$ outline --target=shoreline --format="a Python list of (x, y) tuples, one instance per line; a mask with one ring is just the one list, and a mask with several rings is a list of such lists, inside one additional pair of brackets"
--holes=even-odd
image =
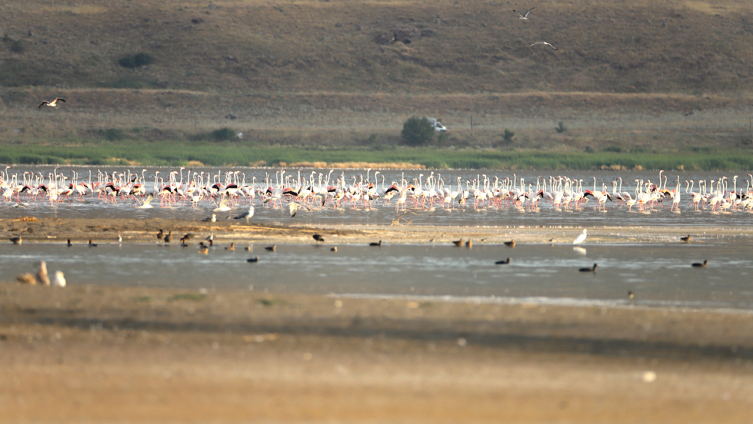
[(219, 222), (209, 223), (179, 219), (47, 218), (20, 217), (0, 219), (0, 231), (9, 235), (22, 233), (24, 242), (64, 242), (68, 239), (79, 241), (91, 239), (98, 243), (117, 243), (116, 238), (120, 233), (124, 243), (135, 242), (157, 242), (155, 236), (161, 228), (174, 233), (174, 245), (179, 245), (180, 233), (194, 233), (198, 236), (214, 235), (216, 240), (228, 242), (251, 242), (258, 241), (297, 244), (313, 243), (312, 234), (319, 233), (332, 239), (325, 244), (367, 243), (380, 239), (392, 244), (447, 244), (459, 238), (473, 237), (475, 245), (497, 245), (514, 238), (517, 242), (563, 245), (572, 244), (572, 240), (585, 228), (589, 229), (588, 244), (618, 243), (659, 243), (678, 242), (680, 236), (703, 233), (708, 235), (695, 237), (693, 242), (701, 242), (704, 238), (737, 236), (742, 237), (753, 237), (753, 227), (713, 226), (535, 226), (453, 226), (398, 224), (388, 225), (292, 224), (249, 224), (233, 222)]

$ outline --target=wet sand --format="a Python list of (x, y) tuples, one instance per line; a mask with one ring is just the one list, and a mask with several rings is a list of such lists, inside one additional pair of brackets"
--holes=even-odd
[[(581, 307), (455, 303), (403, 299), (381, 300), (252, 291), (219, 291), (74, 285), (61, 289), (0, 282), (0, 400), (0, 422), (140, 421), (203, 422), (440, 422), (748, 422), (753, 401), (753, 312), (641, 307), (638, 297), (632, 307)], [(580, 228), (484, 228), (393, 226), (377, 227), (295, 227), (157, 220), (108, 220), (44, 219), (39, 222), (0, 220), (0, 231), (12, 234), (23, 229), (25, 242), (112, 241), (121, 233), (125, 242), (150, 242), (160, 228), (179, 236), (185, 231), (230, 240), (310, 243), (315, 232), (349, 244), (381, 239), (389, 243), (444, 243), (456, 238), (478, 237), (478, 243), (499, 243), (513, 237), (520, 242), (543, 243), (554, 237), (566, 242), (579, 233)], [(690, 232), (687, 228), (613, 228), (589, 228), (589, 242), (602, 243), (672, 241)], [(705, 229), (707, 236), (725, 235), (750, 236), (753, 230), (742, 228)]]
[[(15, 218), (0, 219), (0, 234), (6, 234), (8, 238), (21, 234), (25, 242), (65, 242), (69, 238), (73, 241), (115, 242), (119, 233), (125, 242), (158, 242), (156, 236), (161, 228), (165, 233), (173, 231), (172, 243), (179, 244), (179, 238), (186, 233), (205, 236), (213, 233), (216, 239), (232, 242), (313, 243), (312, 234), (322, 234), (329, 244), (373, 242), (381, 239), (389, 243), (417, 244), (432, 243), (448, 243), (461, 238), (472, 239), (474, 243), (499, 244), (512, 239), (525, 243), (571, 243), (582, 231), (582, 226), (447, 226), (413, 225), (405, 222), (404, 217), (390, 225), (309, 225), (297, 219), (282, 220), (271, 225), (240, 222), (234, 220), (214, 223), (198, 221), (159, 219), (118, 219), (34, 218), (19, 216)], [(637, 226), (589, 226), (588, 243), (639, 243), (676, 242), (681, 237), (692, 233), (694, 241), (710, 238), (733, 236), (753, 237), (753, 228), (749, 227)]]
[(753, 401), (753, 314), (642, 308), (591, 308), (456, 304), (402, 300), (371, 300), (244, 291), (211, 291), (205, 294), (188, 290), (76, 286), (60, 289), (3, 283), (0, 287), (0, 385), (0, 420), (5, 422), (148, 421), (381, 422), (556, 422), (748, 422)]

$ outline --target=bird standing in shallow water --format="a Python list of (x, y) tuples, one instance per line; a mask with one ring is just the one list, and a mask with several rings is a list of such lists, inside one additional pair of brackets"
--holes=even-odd
[(171, 239), (171, 230), (164, 238), (164, 240), (166, 243), (170, 243)]
[(598, 264), (595, 263), (592, 268), (580, 268), (579, 271), (582, 272), (595, 272), (596, 268), (597, 268)]
[(67, 246), (70, 247), (72, 246), (71, 239), (68, 239), (67, 242)]
[(314, 234), (312, 237), (318, 242), (323, 242), (325, 241), (323, 236), (318, 234)]
[(691, 235), (689, 234), (685, 237), (681, 237), (681, 241), (686, 242), (684, 243), (689, 243), (691, 238)]
[(494, 263), (497, 265), (509, 264), (511, 260), (512, 259), (508, 257), (506, 260), (501, 260)]
[(457, 247), (462, 247), (463, 245), (463, 240), (461, 239), (459, 240), (451, 242)]
[(330, 250), (333, 252), (337, 252), (338, 250), (336, 246), (334, 248), (333, 246)]
[(585, 240), (587, 237), (587, 229), (584, 229), (582, 233), (576, 237), (576, 238), (573, 242), (573, 244), (582, 244)]
[(158, 240), (162, 240), (164, 236), (164, 233), (162, 229), (161, 228), (156, 236)]
[(705, 259), (703, 263), (694, 263), (693, 262), (692, 267), (707, 267), (707, 265), (708, 261), (706, 260)]
[(233, 218), (236, 219), (245, 219), (248, 224), (249, 219), (254, 216), (255, 211), (253, 206), (250, 206), (248, 211), (246, 211), (235, 217)]
[(13, 244), (18, 245), (22, 244), (22, 238), (19, 234), (19, 236), (10, 238), (10, 240)]
[(256, 257), (247, 259), (247, 262), (252, 263), (254, 263), (258, 262), (259, 259), (258, 256)]
[(97, 244), (94, 244), (92, 240), (93, 239), (89, 239), (89, 247), (97, 247)]
[(470, 238), (466, 243), (466, 247), (470, 249), (472, 248), (472, 241)]
[(514, 248), (516, 246), (516, 242), (513, 240), (512, 240), (508, 242), (504, 242), (505, 245), (511, 248)]
[(276, 250), (276, 245), (272, 245), (272, 246), (265, 247), (265, 250), (275, 252)]
[(381, 240), (377, 243), (373, 242), (368, 245), (370, 246), (381, 247), (382, 245), (382, 240)]
[(234, 243), (230, 243), (232, 244), (228, 247), (225, 247), (225, 251), (226, 250), (234, 251), (235, 249)]

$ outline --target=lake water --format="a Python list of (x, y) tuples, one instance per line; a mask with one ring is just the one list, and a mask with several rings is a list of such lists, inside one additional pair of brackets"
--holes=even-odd
[[(679, 212), (670, 212), (669, 201), (651, 212), (638, 212), (635, 206), (630, 212), (627, 207), (617, 202), (606, 202), (606, 211), (598, 211), (594, 199), (577, 209), (556, 208), (542, 199), (535, 211), (506, 204), (475, 209), (471, 200), (465, 205), (454, 204), (453, 209), (446, 209), (437, 203), (433, 209), (415, 209), (406, 217), (416, 225), (446, 225), (469, 226), (499, 225), (530, 226), (546, 225), (587, 226), (618, 225), (685, 226), (743, 226), (753, 224), (753, 215), (748, 211), (715, 212), (708, 209), (698, 211), (691, 205), (683, 182), (681, 186), (682, 198)], [(196, 209), (180, 202), (171, 207), (160, 208), (158, 199), (154, 200), (155, 209), (137, 209), (135, 200), (121, 200), (114, 204), (88, 195), (82, 200), (63, 201), (51, 206), (49, 202), (38, 201), (27, 208), (19, 208), (16, 202), (0, 202), (0, 216), (32, 215), (38, 217), (68, 217), (157, 218), (199, 220), (210, 216), (216, 204), (204, 200)], [(599, 191), (605, 183), (608, 191), (612, 193), (612, 181), (619, 177), (623, 178), (622, 191), (635, 192), (637, 180), (659, 182), (659, 172), (595, 171), (586, 172), (522, 171), (515, 174), (509, 171), (475, 170), (439, 171), (444, 182), (457, 190), (457, 178), (464, 182), (486, 176), (491, 180), (509, 178), (519, 182), (523, 177), (526, 188), (530, 182), (535, 190), (537, 177), (564, 176), (583, 181), (583, 189), (593, 189), (593, 176)], [(397, 217), (394, 197), (390, 204), (379, 200), (372, 203), (372, 207), (315, 207), (311, 210), (302, 209), (296, 218), (301, 224), (388, 224)], [(685, 172), (673, 171), (668, 173), (668, 188), (675, 188), (677, 175), (681, 182), (695, 180), (694, 190), (698, 191), (698, 181), (705, 180), (708, 185), (722, 177), (728, 177), (728, 190), (732, 191), (734, 174), (721, 172)], [(255, 180), (255, 186), (263, 186), (262, 182), (268, 175), (274, 186), (276, 169), (240, 168), (201, 168), (193, 170), (215, 175), (219, 172), (240, 171), (239, 178), (249, 184)], [(261, 196), (255, 196), (256, 213), (253, 220), (262, 223), (289, 220), (287, 207), (273, 207), (262, 204)], [(378, 176), (378, 192), (383, 192), (381, 180), (384, 174), (387, 188), (393, 182), (404, 178), (410, 182), (420, 179), (424, 182), (431, 171), (386, 171)], [(80, 180), (88, 180), (89, 170), (96, 176), (98, 168), (104, 172), (125, 172), (123, 167), (74, 167), (59, 170), (72, 179), (72, 170), (78, 171)], [(366, 177), (366, 170), (337, 170), (332, 173), (330, 183), (341, 174), (349, 184)], [(164, 176), (178, 168), (148, 168), (145, 173), (148, 191), (153, 191), (155, 170)], [(52, 166), (20, 167), (9, 169), (20, 176), (25, 171), (46, 174), (52, 172)], [(325, 179), (330, 171), (306, 169), (300, 172), (302, 177), (310, 177), (314, 171), (314, 183), (318, 184), (320, 171)], [(216, 214), (222, 220), (248, 209), (248, 204), (242, 203), (235, 206), (235, 211)], [(736, 191), (746, 191), (748, 174), (740, 171)], [(288, 170), (287, 174), (298, 176), (298, 170)], [(373, 170), (368, 177), (374, 181)], [(188, 171), (182, 171), (185, 179)]]
[[(93, 249), (84, 244), (67, 247), (63, 244), (0, 244), (0, 268), (6, 281), (23, 272), (34, 271), (39, 261), (45, 259), (50, 272), (62, 270), (70, 284), (116, 285), (184, 288), (189, 291), (204, 289), (251, 289), (259, 291), (352, 295), (406, 295), (440, 297), (528, 300), (535, 296), (540, 303), (601, 304), (625, 304), (627, 291), (634, 290), (636, 304), (651, 306), (670, 306), (753, 310), (753, 240), (732, 236), (694, 244), (586, 245), (576, 250), (572, 245), (530, 244), (509, 248), (503, 245), (476, 246), (472, 249), (426, 245), (387, 245), (376, 247), (361, 245), (339, 245), (337, 253), (330, 251), (330, 245), (277, 245), (277, 252), (268, 252), (258, 243), (250, 253), (239, 248), (231, 252), (216, 244), (207, 255), (197, 253), (197, 247), (165, 247), (160, 244), (101, 244)], [(578, 268), (590, 266), (599, 263), (596, 273), (581, 273)], [(707, 268), (692, 268), (691, 262), (710, 261)], [(510, 265), (495, 265), (494, 261), (512, 257)], [(257, 256), (259, 263), (246, 263), (247, 258)]]

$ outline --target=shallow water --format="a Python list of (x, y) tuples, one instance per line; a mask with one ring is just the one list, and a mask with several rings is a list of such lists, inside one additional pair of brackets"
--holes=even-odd
[[(635, 206), (632, 211), (616, 202), (607, 202), (606, 212), (597, 210), (594, 199), (578, 210), (556, 208), (542, 200), (535, 211), (509, 206), (474, 209), (471, 199), (464, 207), (456, 204), (451, 210), (443, 209), (440, 203), (432, 209), (415, 209), (404, 217), (415, 225), (450, 225), (465, 226), (502, 225), (525, 226), (552, 225), (580, 226), (629, 225), (673, 226), (677, 225), (700, 226), (741, 226), (753, 223), (753, 215), (749, 212), (738, 211), (726, 213), (713, 212), (708, 209), (696, 212), (691, 205), (683, 183), (680, 212), (670, 212), (668, 204), (649, 212), (638, 212)], [(178, 202), (177, 206), (160, 208), (158, 199), (154, 200), (155, 209), (137, 209), (135, 200), (122, 200), (114, 204), (87, 195), (84, 200), (57, 203), (52, 207), (49, 202), (38, 201), (27, 208), (18, 208), (16, 202), (0, 202), (0, 216), (32, 215), (37, 217), (126, 218), (158, 218), (199, 220), (209, 217), (216, 205), (205, 201), (196, 209)], [(346, 206), (336, 209), (330, 206), (313, 210), (302, 209), (296, 219), (299, 223), (318, 224), (388, 224), (397, 217), (393, 198), (391, 203), (375, 201), (372, 208), (366, 210), (361, 206), (354, 208)], [(581, 172), (523, 171), (513, 176), (518, 181), (522, 178), (536, 187), (536, 178), (562, 175), (574, 179), (583, 179), (583, 189), (593, 189), (593, 176), (598, 190), (606, 183), (608, 192), (612, 192), (611, 182), (618, 177), (623, 178), (622, 191), (634, 193), (636, 186), (635, 180), (648, 180), (658, 182), (658, 172), (599, 171)], [(513, 178), (512, 172), (485, 170), (441, 171), (441, 177), (455, 189), (458, 176), (464, 181), (477, 178), (485, 174), (490, 178)], [(721, 172), (672, 172), (668, 173), (670, 190), (675, 187), (676, 175), (683, 182), (687, 180), (717, 180), (725, 175), (729, 180), (728, 190), (733, 190), (733, 174)], [(290, 219), (286, 207), (271, 207), (262, 205), (260, 196), (256, 196), (254, 203), (256, 211), (253, 221), (265, 223)], [(249, 185), (254, 179), (257, 187), (268, 174), (274, 184), (276, 169), (241, 168), (231, 169), (240, 171)], [(420, 178), (424, 181), (431, 171), (389, 171), (383, 171), (387, 187), (393, 181), (399, 181), (403, 176), (409, 181)], [(76, 170), (82, 180), (88, 180), (89, 170), (96, 176), (97, 169), (108, 172), (124, 172), (123, 167), (75, 167), (60, 169), (63, 174), (72, 177), (72, 170)], [(148, 191), (153, 191), (155, 170), (165, 175), (178, 168), (148, 168), (145, 173)], [(52, 172), (51, 166), (13, 168), (9, 170), (21, 175), (25, 170), (45, 174)], [(350, 183), (366, 176), (365, 170), (344, 170), (345, 179)], [(241, 203), (231, 212), (218, 213), (218, 219), (222, 220), (246, 210), (249, 204)], [(736, 190), (745, 192), (747, 175), (740, 172)], [(320, 170), (308, 170), (301, 171), (301, 176), (307, 177), (316, 172), (314, 180), (318, 185)], [(194, 168), (215, 175), (230, 168)], [(336, 171), (331, 174), (333, 180), (344, 171)], [(379, 193), (383, 192), (380, 174)], [(298, 175), (297, 169), (286, 173)], [(369, 178), (374, 179), (373, 170)]]
[[(570, 245), (520, 245), (513, 249), (503, 246), (476, 246), (472, 249), (426, 245), (385, 245), (380, 248), (361, 245), (340, 245), (337, 252), (330, 252), (330, 245), (277, 245), (277, 252), (267, 252), (257, 243), (251, 253), (243, 250), (227, 251), (221, 246), (213, 247), (208, 255), (197, 254), (197, 247), (165, 247), (160, 244), (103, 244), (91, 249), (85, 245), (46, 244), (0, 245), (0, 269), (6, 281), (23, 272), (34, 271), (39, 261), (45, 259), (50, 273), (61, 269), (70, 284), (91, 284), (160, 287), (183, 287), (189, 290), (206, 289), (248, 289), (277, 292), (450, 296), (464, 298), (475, 296), (513, 298), (540, 297), (552, 303), (626, 302), (628, 289), (634, 290), (636, 304), (753, 310), (753, 259), (750, 254), (753, 240), (738, 237), (712, 240), (700, 244), (585, 245), (581, 251)], [(690, 263), (709, 259), (708, 268), (691, 268)], [(577, 270), (599, 263), (596, 273), (582, 273)], [(512, 257), (510, 265), (495, 265), (494, 261)], [(247, 263), (246, 258), (259, 256), (259, 263)]]

